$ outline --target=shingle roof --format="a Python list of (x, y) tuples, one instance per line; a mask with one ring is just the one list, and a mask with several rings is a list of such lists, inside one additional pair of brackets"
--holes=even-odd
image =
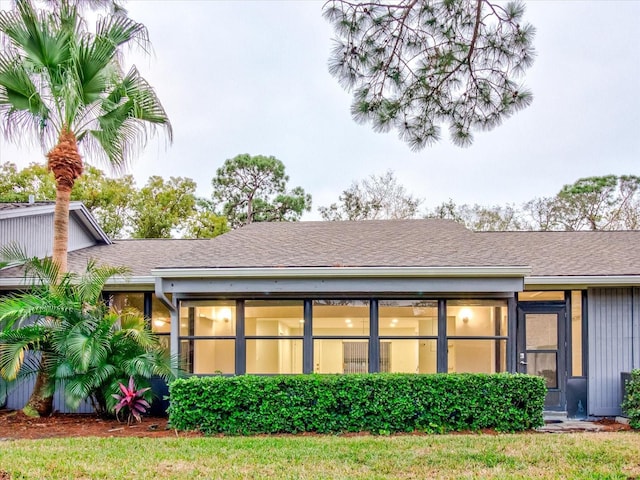
[(640, 231), (577, 231), (573, 232), (496, 232), (476, 233), (476, 235), (491, 240), (499, 246), (499, 250), (496, 254), (503, 252), (508, 255), (516, 255), (521, 262), (532, 267), (531, 276), (589, 276), (612, 275), (640, 275)]
[(127, 264), (135, 275), (149, 275), (151, 268), (203, 268), (207, 267), (226, 268), (251, 267), (328, 267), (341, 266), (364, 267), (485, 266), (507, 266), (524, 265), (509, 255), (495, 256), (495, 246), (490, 239), (483, 239), (455, 222), (444, 220), (388, 220), (384, 221), (338, 222), (302, 222), (256, 223), (209, 240), (116, 240), (113, 245), (94, 247), (69, 253), (69, 266), (74, 269), (81, 268), (90, 254), (108, 264)]
[[(80, 272), (91, 258), (110, 265), (128, 265), (134, 276), (148, 276), (153, 268), (176, 268), (303, 267), (392, 267), (531, 266), (533, 276), (640, 275), (640, 231), (620, 232), (473, 232), (453, 221), (434, 219), (419, 220), (392, 220), (345, 222), (302, 222), (256, 223), (212, 239), (192, 240), (164, 239), (134, 240), (116, 240), (112, 245), (99, 245), (69, 253), (69, 268)], [(6, 269), (0, 276), (13, 276)]]

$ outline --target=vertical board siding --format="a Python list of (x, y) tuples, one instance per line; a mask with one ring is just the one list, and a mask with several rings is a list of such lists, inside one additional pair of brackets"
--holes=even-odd
[(595, 288), (588, 291), (588, 335), (589, 359), (588, 414), (596, 416), (611, 416), (620, 414), (621, 392), (620, 373), (628, 371), (634, 366), (638, 340), (637, 328), (633, 326), (638, 324), (638, 309), (633, 307), (637, 304), (637, 289), (625, 288)]
[(70, 214), (69, 231), (69, 238), (68, 251), (73, 251), (95, 245), (97, 243), (94, 237), (90, 235), (86, 228), (77, 221), (74, 214)]
[(25, 250), (28, 257), (36, 256), (41, 258), (50, 255), (52, 250), (52, 237), (53, 229), (52, 214), (9, 218), (0, 221), (0, 246), (12, 244), (16, 244)]
[[(53, 214), (45, 214), (41, 215), (35, 215), (7, 218), (0, 221), (0, 246), (15, 244), (26, 250), (27, 256), (43, 258), (51, 255), (53, 238)], [(77, 219), (71, 213), (69, 225), (69, 240), (68, 251), (73, 251), (95, 245), (97, 241)]]
[[(27, 404), (35, 383), (35, 375), (23, 380), (8, 391), (6, 404), (6, 408), (13, 410), (20, 410)], [(77, 410), (70, 410), (65, 404), (64, 397), (64, 393), (61, 388), (58, 388), (54, 396), (53, 406), (53, 410), (63, 413), (93, 413), (94, 411), (89, 401), (82, 402)]]

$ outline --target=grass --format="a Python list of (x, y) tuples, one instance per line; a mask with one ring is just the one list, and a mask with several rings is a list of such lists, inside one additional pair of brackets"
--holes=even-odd
[(8, 441), (0, 443), (0, 478), (23, 479), (129, 479), (133, 478), (174, 479), (217, 478), (365, 479), (464, 478), (556, 478), (623, 479), (640, 478), (640, 432), (617, 432), (611, 433), (536, 434), (414, 436), (375, 437), (371, 436), (344, 437), (340, 436), (171, 438), (154, 439), (142, 438), (76, 438)]

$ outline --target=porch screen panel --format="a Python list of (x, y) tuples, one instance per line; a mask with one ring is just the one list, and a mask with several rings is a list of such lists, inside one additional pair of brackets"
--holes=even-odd
[(335, 300), (314, 300), (312, 306), (312, 332), (314, 353), (313, 357), (314, 373), (360, 373), (369, 371), (370, 304), (365, 300), (347, 300), (343, 299)]
[(506, 349), (508, 330), (508, 309), (506, 300), (476, 300), (467, 299), (447, 301), (446, 315), (447, 319), (448, 372), (473, 373), (493, 373), (506, 371)]
[(437, 301), (427, 300), (379, 300), (379, 310), (380, 362), (379, 371), (384, 372), (407, 373), (435, 373), (437, 369), (438, 305)]
[(180, 303), (180, 334), (179, 341), (180, 355), (186, 365), (187, 371), (194, 374), (235, 374), (235, 359), (236, 305), (235, 301), (199, 301), (184, 301)]

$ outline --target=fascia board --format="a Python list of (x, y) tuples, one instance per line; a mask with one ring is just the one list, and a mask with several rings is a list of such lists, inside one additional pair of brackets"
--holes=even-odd
[(530, 273), (531, 268), (527, 266), (490, 266), (485, 267), (279, 267), (245, 268), (157, 268), (152, 270), (151, 274), (156, 277), (167, 278), (324, 278), (328, 277), (337, 278), (385, 277), (392, 278), (467, 277), (524, 277)]
[(75, 211), (80, 222), (89, 230), (96, 240), (101, 240), (104, 244), (111, 245), (112, 241), (99, 225), (96, 220), (84, 204), (80, 202), (76, 202), (76, 204), (70, 206), (70, 211)]
[(54, 204), (48, 204), (44, 205), (41, 205), (18, 208), (7, 210), (0, 210), (0, 219), (4, 219), (35, 215), (39, 215), (51, 213), (54, 211)]
[[(153, 290), (155, 287), (155, 278), (150, 276), (141, 276), (119, 277), (120, 276), (111, 278), (106, 282), (107, 290), (117, 286), (119, 289), (136, 290)], [(36, 278), (28, 277), (7, 277), (5, 278), (0, 278), (0, 288), (5, 290), (15, 288), (23, 288), (34, 284)]]
[(545, 287), (555, 287), (562, 290), (562, 287), (575, 288), (599, 287), (600, 286), (607, 287), (622, 286), (620, 287), (636, 286), (640, 286), (640, 275), (606, 275), (604, 276), (533, 276), (525, 277), (524, 281), (526, 289), (531, 289), (536, 286)]

